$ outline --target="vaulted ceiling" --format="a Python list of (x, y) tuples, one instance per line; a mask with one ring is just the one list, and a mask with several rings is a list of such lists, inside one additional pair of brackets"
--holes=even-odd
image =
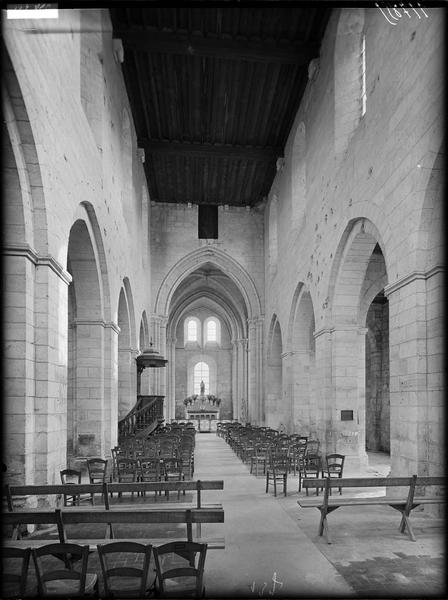
[(283, 156), (284, 147), (307, 82), (309, 62), (319, 56), (319, 48), (331, 8), (316, 6), (277, 8), (256, 7), (156, 8), (110, 8), (114, 38), (121, 39), (124, 49), (123, 73), (131, 105), (139, 146), (145, 150), (145, 169), (151, 200), (157, 202), (250, 206), (255, 206), (268, 194), (276, 172), (277, 159)]

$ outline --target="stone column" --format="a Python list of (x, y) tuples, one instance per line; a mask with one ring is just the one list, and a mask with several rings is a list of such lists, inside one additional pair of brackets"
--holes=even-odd
[(293, 387), (294, 359), (294, 353), (291, 351), (281, 353), (282, 369), (282, 401), (281, 399), (282, 412), (281, 417), (279, 414), (279, 419), (283, 424), (287, 433), (294, 433), (294, 404)]
[(231, 339), (232, 351), (232, 381), (231, 385), (232, 393), (232, 403), (233, 419), (240, 419), (241, 405), (240, 407), (241, 399), (239, 394), (238, 385), (238, 344), (236, 339)]
[[(365, 449), (365, 335), (368, 330), (357, 325), (343, 324), (332, 328), (332, 391), (334, 395), (331, 409), (335, 451), (346, 456), (346, 463), (357, 468), (367, 463), (367, 455)], [(348, 421), (341, 419), (349, 415)]]
[(391, 475), (422, 474), (441, 474), (445, 468), (444, 441), (443, 427), (445, 402), (443, 396), (444, 389), (443, 346), (443, 271), (439, 266), (428, 272), (415, 272), (384, 288), (389, 301), (390, 385)]
[(120, 330), (117, 324), (110, 322), (104, 324), (104, 386), (105, 408), (104, 445), (106, 458), (110, 455), (110, 449), (117, 445), (118, 437), (118, 337)]
[(66, 464), (67, 444), (67, 332), (68, 286), (71, 281), (71, 275), (51, 256), (42, 256), (25, 244), (21, 246), (9, 246), (2, 249), (5, 256), (3, 279), (4, 288), (3, 301), (4, 312), (3, 331), (4, 338), (3, 439), (5, 452), (3, 460), (8, 466), (8, 483), (24, 483), (28, 484), (53, 483), (57, 481), (56, 474)]
[[(163, 315), (151, 315), (151, 324), (153, 348), (162, 356), (166, 358), (167, 345), (166, 330), (168, 321), (168, 317)], [(164, 368), (155, 368), (151, 369), (152, 381), (151, 394), (166, 396), (167, 382), (169, 368), (168, 365)], [(164, 405), (164, 417), (166, 421), (168, 418), (167, 398), (165, 398)]]
[(176, 406), (175, 407), (176, 397), (176, 360), (175, 356), (176, 352), (176, 345), (177, 339), (174, 336), (167, 341), (167, 354), (165, 357), (168, 361), (166, 368), (167, 370), (167, 394), (165, 402), (167, 413), (166, 419), (168, 423), (175, 418)]
[[(308, 434), (316, 437), (320, 440), (322, 452), (336, 452), (336, 437), (333, 427), (333, 417), (332, 408), (334, 401), (332, 378), (332, 336), (331, 329), (327, 328), (323, 328), (314, 332), (315, 346), (315, 362), (316, 378), (314, 390), (315, 406), (310, 408), (309, 421), (310, 430)], [(316, 435), (311, 429), (312, 423), (316, 421)]]
[(75, 388), (73, 412), (73, 420), (76, 430), (74, 438), (74, 454), (80, 456), (104, 456), (105, 451), (104, 442), (105, 420), (104, 391), (104, 375), (105, 371), (104, 354), (104, 321), (100, 320), (75, 319), (73, 324), (75, 328), (76, 352), (74, 368), (75, 374)]
[(264, 398), (263, 375), (263, 317), (259, 316), (248, 320), (248, 391), (247, 395), (248, 401), (248, 420), (253, 423), (260, 424), (264, 421)]

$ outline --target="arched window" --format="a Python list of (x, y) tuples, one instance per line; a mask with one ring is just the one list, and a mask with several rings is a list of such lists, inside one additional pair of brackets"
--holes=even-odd
[(205, 343), (218, 344), (220, 343), (220, 324), (219, 320), (214, 317), (210, 317), (205, 320), (204, 326), (205, 338)]
[(209, 376), (209, 367), (207, 363), (202, 361), (197, 363), (194, 367), (193, 374), (193, 394), (201, 394), (201, 382), (205, 383), (204, 384), (204, 394), (209, 394), (209, 383), (210, 385)]
[(199, 319), (195, 317), (190, 317), (185, 320), (184, 329), (184, 337), (185, 343), (199, 343), (200, 337), (200, 331), (201, 327)]

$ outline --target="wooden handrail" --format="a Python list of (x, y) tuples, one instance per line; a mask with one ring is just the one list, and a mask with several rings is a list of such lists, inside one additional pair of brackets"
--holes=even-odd
[(163, 419), (163, 396), (156, 396), (151, 399), (143, 406), (141, 408), (141, 403), (142, 397), (139, 397), (133, 409), (122, 419), (118, 422), (118, 432), (119, 438), (125, 437), (131, 435), (136, 435), (138, 432), (146, 429), (152, 425), (161, 422)]

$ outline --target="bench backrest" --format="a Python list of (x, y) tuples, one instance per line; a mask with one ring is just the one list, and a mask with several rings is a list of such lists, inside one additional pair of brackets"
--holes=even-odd
[(13, 498), (29, 496), (49, 496), (53, 495), (60, 496), (64, 494), (76, 495), (89, 494), (103, 494), (105, 503), (109, 493), (119, 493), (169, 491), (197, 491), (197, 508), (201, 508), (201, 491), (206, 490), (222, 490), (224, 486), (223, 480), (195, 480), (193, 481), (173, 481), (151, 482), (108, 483), (84, 484), (61, 484), (4, 486), (4, 495), (6, 498), (8, 506), (8, 510), (13, 510)]
[(409, 486), (412, 482), (413, 477), (376, 477), (374, 478), (322, 478), (318, 479), (314, 478), (307, 479), (303, 479), (302, 482), (303, 487), (308, 488), (314, 488), (318, 487), (325, 488), (327, 484), (330, 488), (349, 487), (386, 487)]
[(8, 512), (3, 515), (5, 524), (14, 526), (13, 539), (17, 539), (16, 531), (21, 524), (53, 524), (57, 525), (60, 541), (65, 543), (66, 539), (65, 525), (77, 525), (81, 523), (104, 524), (109, 525), (111, 537), (113, 537), (112, 524), (186, 523), (187, 527), (187, 538), (192, 541), (192, 523), (224, 523), (224, 510), (220, 508), (165, 509), (160, 508), (149, 511), (142, 509), (130, 510), (96, 510), (88, 511), (78, 510), (63, 511), (59, 509), (46, 511), (28, 511)]

